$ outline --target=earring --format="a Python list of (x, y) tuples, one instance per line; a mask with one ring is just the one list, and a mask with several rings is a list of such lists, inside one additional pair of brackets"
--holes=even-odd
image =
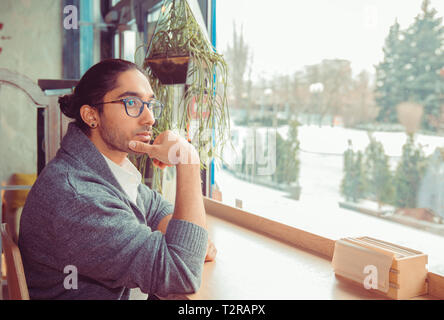
[(95, 127), (95, 123), (91, 124), (91, 127), (94, 128)]

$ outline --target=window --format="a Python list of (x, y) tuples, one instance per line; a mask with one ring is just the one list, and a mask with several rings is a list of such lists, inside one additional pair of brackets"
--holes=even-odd
[(135, 31), (133, 25), (125, 25), (119, 30), (114, 34), (114, 38), (113, 45), (114, 51), (113, 53), (115, 58), (119, 58), (133, 62), (135, 62), (135, 58), (137, 37), (137, 31)]
[(159, 17), (161, 10), (161, 6), (163, 2), (160, 2), (152, 8), (150, 10), (147, 15), (146, 19), (147, 23), (147, 27), (145, 32), (146, 36), (145, 43), (148, 44), (151, 42), (151, 39), (154, 33), (157, 21)]
[(140, 64), (144, 57), (152, 36), (154, 32), (157, 20), (159, 15), (162, 2), (160, 2), (151, 8), (144, 14), (146, 15), (143, 33), (137, 33), (136, 20), (131, 18), (124, 24), (119, 25), (114, 35), (113, 46), (113, 54), (115, 58), (120, 58)]
[[(444, 273), (444, 192), (442, 186), (444, 167), (444, 71), (442, 66), (444, 47), (442, 22), (438, 19), (444, 15), (444, 4), (440, 1), (362, 1), (340, 0), (333, 2), (327, 0), (258, 2), (226, 0), (217, 3), (217, 49), (224, 53), (230, 72), (229, 102), (234, 150), (227, 149), (216, 167), (215, 182), (222, 195), (223, 202), (271, 219), (336, 239), (343, 237), (368, 235), (429, 253), (429, 270)], [(415, 22), (416, 15), (422, 22)]]

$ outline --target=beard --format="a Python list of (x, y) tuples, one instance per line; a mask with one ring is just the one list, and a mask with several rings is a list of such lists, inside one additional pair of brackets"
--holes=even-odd
[(125, 136), (120, 133), (118, 129), (114, 126), (108, 126), (105, 122), (101, 122), (101, 126), (98, 127), (100, 136), (104, 142), (110, 150), (123, 152), (128, 153), (131, 151), (128, 147), (128, 142)]
[(136, 131), (131, 137), (127, 137), (119, 130), (117, 126), (112, 126), (108, 125), (107, 121), (102, 121), (100, 126), (98, 127), (100, 136), (109, 149), (115, 151), (124, 152), (130, 154), (136, 155), (140, 155), (140, 153), (134, 151), (129, 148), (128, 144), (130, 140), (134, 140), (133, 137), (138, 133), (144, 131), (152, 131), (152, 127), (146, 128), (142, 128)]

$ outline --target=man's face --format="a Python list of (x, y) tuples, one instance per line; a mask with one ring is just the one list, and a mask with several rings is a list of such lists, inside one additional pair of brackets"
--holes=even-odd
[[(97, 129), (100, 136), (110, 151), (118, 151), (128, 153), (134, 153), (128, 146), (129, 141), (132, 140), (147, 142), (151, 138), (140, 134), (151, 132), (151, 128), (155, 121), (152, 113), (145, 104), (143, 111), (138, 118), (134, 118), (127, 115), (123, 101), (116, 103), (110, 103), (104, 104), (102, 113), (100, 116), (100, 124)], [(104, 96), (104, 102), (118, 100), (130, 97), (138, 97), (145, 101), (149, 101), (154, 98), (153, 91), (148, 80), (140, 71), (133, 69), (120, 74), (117, 80), (117, 87)]]

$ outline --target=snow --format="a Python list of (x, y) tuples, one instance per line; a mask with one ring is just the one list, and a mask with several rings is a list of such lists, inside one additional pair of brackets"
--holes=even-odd
[[(429, 270), (444, 272), (444, 256), (441, 251), (444, 246), (444, 237), (400, 224), (354, 211), (340, 208), (338, 204), (342, 199), (339, 192), (340, 183), (343, 175), (343, 153), (348, 147), (348, 139), (352, 141), (353, 149), (364, 151), (369, 142), (369, 138), (366, 131), (339, 127), (305, 125), (300, 127), (298, 132), (301, 150), (299, 154), (300, 164), (300, 176), (299, 181), (302, 188), (301, 196), (299, 201), (289, 198), (288, 193), (241, 180), (217, 166), (215, 175), (215, 179), (222, 193), (223, 202), (235, 206), (235, 199), (241, 199), (243, 203), (243, 209), (268, 218), (317, 234), (336, 239), (352, 236), (369, 236), (392, 242), (421, 251), (429, 255)], [(396, 162), (402, 151), (402, 146), (406, 141), (406, 134), (397, 132), (374, 132), (375, 139), (381, 141), (387, 154)], [(418, 134), (415, 142), (427, 146), (424, 150), (426, 155), (430, 155), (438, 147), (444, 147), (444, 138)], [(249, 134), (250, 129), (243, 127), (233, 126), (232, 130), (239, 138), (233, 142), (239, 155), (243, 138)], [(288, 126), (276, 129), (283, 137), (287, 137)], [(257, 128), (257, 132), (266, 133), (271, 128)], [(223, 159), (232, 159), (227, 152)]]
[[(348, 147), (348, 140), (352, 141), (353, 148), (356, 152), (359, 150), (363, 152), (369, 143), (369, 138), (367, 131), (337, 127), (325, 126), (321, 127), (314, 125), (306, 125), (299, 127), (299, 137), (301, 149), (313, 152), (342, 154)], [(375, 131), (373, 135), (375, 139), (383, 144), (386, 154), (391, 157), (400, 157), (402, 153), (402, 147), (405, 143), (407, 139), (407, 135), (403, 132), (379, 132)], [(422, 134), (417, 134), (415, 139), (416, 143), (423, 146), (426, 155), (430, 155), (438, 147), (444, 147), (444, 137), (426, 135)], [(282, 127), (277, 131), (286, 137), (288, 127)]]

